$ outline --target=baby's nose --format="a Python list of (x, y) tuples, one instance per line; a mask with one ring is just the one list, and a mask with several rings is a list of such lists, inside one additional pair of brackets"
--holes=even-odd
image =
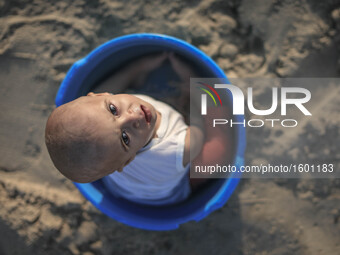
[(139, 109), (137, 108), (130, 108), (128, 111), (127, 121), (135, 128), (139, 128), (140, 124), (140, 123), (142, 116)]

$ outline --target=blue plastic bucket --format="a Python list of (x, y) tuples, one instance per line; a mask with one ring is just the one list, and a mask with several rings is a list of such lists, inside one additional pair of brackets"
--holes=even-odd
[[(93, 86), (112, 70), (120, 66), (121, 64), (144, 54), (159, 51), (172, 51), (183, 56), (197, 65), (204, 73), (202, 77), (211, 77), (226, 78), (224, 73), (213, 60), (200, 50), (184, 41), (166, 35), (141, 33), (129, 35), (120, 37), (107, 42), (95, 49), (87, 56), (74, 63), (68, 72), (58, 91), (56, 98), (56, 106), (59, 106), (88, 93)], [(133, 202), (112, 196), (106, 188), (101, 180), (86, 184), (73, 183), (88, 200), (103, 213), (116, 220), (125, 224), (138, 228), (150, 230), (170, 230), (178, 228), (180, 224), (193, 220), (198, 221), (202, 219), (215, 210), (222, 207), (227, 201), (239, 182), (239, 175), (233, 174), (227, 179), (217, 179), (210, 185), (196, 193), (183, 202), (174, 205), (159, 207), (141, 205)], [(235, 136), (234, 140), (235, 148), (235, 155), (232, 163), (239, 169), (244, 161), (244, 153), (246, 144), (245, 127), (239, 126), (235, 128)], [(244, 116), (235, 116), (234, 119), (240, 122), (244, 120)]]

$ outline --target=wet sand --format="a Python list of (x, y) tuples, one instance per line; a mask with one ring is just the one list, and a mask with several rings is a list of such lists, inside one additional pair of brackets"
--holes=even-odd
[[(13, 1), (0, 1), (0, 121), (0, 254), (254, 254), (337, 254), (340, 248), (340, 179), (243, 179), (226, 205), (198, 223), (190, 222), (182, 225), (177, 230), (165, 232), (152, 232), (132, 228), (110, 219), (101, 213), (82, 197), (72, 183), (60, 175), (54, 168), (48, 156), (44, 143), (44, 127), (47, 117), (54, 107), (54, 99), (59, 86), (70, 66), (97, 46), (117, 36), (140, 32), (151, 32), (168, 34), (185, 40), (201, 49), (214, 59), (229, 77), (340, 77), (340, 4), (335, 1), (280, 1), (266, 0), (220, 1), (214, 0), (192, 1), (144, 1), (98, 1), (76, 0), (53, 3), (46, 1), (32, 1), (25, 3)], [(246, 164), (290, 162), (332, 163), (338, 170), (340, 161), (339, 133), (340, 91), (339, 86), (325, 85), (312, 91), (312, 98), (309, 106), (313, 114), (296, 132), (289, 132), (285, 129), (247, 129)], [(258, 88), (256, 98), (266, 103), (266, 88)]]

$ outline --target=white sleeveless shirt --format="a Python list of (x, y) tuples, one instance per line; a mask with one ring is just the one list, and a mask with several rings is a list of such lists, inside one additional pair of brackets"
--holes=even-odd
[(149, 144), (142, 148), (137, 154), (134, 160), (124, 167), (122, 172), (115, 172), (103, 178), (103, 180), (108, 189), (116, 196), (125, 198), (132, 201), (148, 204), (160, 205), (178, 202), (186, 198), (190, 193), (189, 177), (188, 172), (190, 164), (183, 166), (183, 158), (186, 132), (188, 127), (185, 123), (182, 115), (166, 104), (144, 95), (134, 95), (148, 102), (154, 106), (156, 110), (160, 112), (162, 117), (160, 125), (157, 131), (157, 137), (152, 139)]

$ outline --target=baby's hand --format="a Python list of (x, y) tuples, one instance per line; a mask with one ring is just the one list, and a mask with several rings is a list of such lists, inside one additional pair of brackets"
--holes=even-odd
[(188, 64), (182, 60), (176, 55), (172, 52), (171, 51), (168, 55), (171, 65), (174, 70), (179, 77), (181, 81), (179, 85), (181, 93), (181, 94), (178, 100), (178, 104), (181, 108), (186, 109), (189, 101), (190, 91), (190, 77), (194, 77), (195, 73), (192, 67)]
[(122, 72), (124, 76), (129, 77), (129, 83), (133, 88), (137, 88), (143, 85), (144, 84), (146, 79), (150, 72), (161, 66), (163, 63), (167, 58), (167, 54), (168, 53), (164, 52), (162, 53), (154, 54), (150, 54), (146, 56), (142, 57), (139, 58), (131, 62)]
[(138, 69), (140, 73), (145, 72), (150, 72), (161, 66), (163, 62), (167, 59), (167, 54), (168, 53), (164, 52), (159, 54), (154, 54), (143, 57), (140, 58), (133, 62), (133, 66)]
[(194, 72), (191, 66), (190, 66), (182, 60), (172, 52), (168, 54), (170, 62), (172, 66), (172, 67), (177, 74), (181, 80), (183, 82), (190, 83), (190, 77), (192, 77), (194, 76)]

